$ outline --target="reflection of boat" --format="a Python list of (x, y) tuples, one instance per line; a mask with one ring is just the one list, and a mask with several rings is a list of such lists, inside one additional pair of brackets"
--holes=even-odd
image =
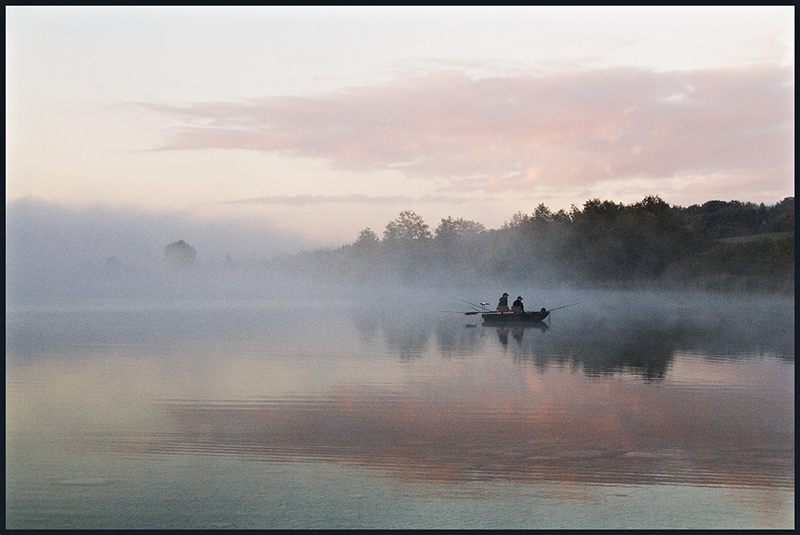
[(497, 325), (510, 324), (529, 324), (540, 323), (549, 316), (550, 312), (543, 308), (537, 312), (522, 312), (518, 313), (510, 312), (481, 312), (485, 324)]
[(508, 345), (508, 335), (511, 334), (514, 340), (521, 344), (522, 342), (525, 330), (537, 329), (544, 333), (550, 328), (547, 324), (543, 322), (495, 323), (490, 323), (484, 322), (485, 327), (496, 329), (500, 343), (505, 346)]

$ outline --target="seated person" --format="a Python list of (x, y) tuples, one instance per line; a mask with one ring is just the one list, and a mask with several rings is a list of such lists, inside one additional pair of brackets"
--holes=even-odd
[(515, 313), (523, 313), (524, 311), (524, 306), (522, 302), (522, 297), (518, 295), (518, 298), (513, 302), (512, 307), (512, 312)]
[(502, 312), (507, 312), (509, 311), (508, 302), (508, 294), (504, 293), (500, 299), (497, 307), (497, 311)]

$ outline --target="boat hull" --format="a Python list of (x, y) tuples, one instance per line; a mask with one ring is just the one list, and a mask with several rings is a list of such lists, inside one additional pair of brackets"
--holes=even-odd
[(524, 312), (520, 313), (506, 312), (493, 312), (481, 313), (484, 323), (496, 325), (497, 324), (525, 323), (525, 324), (542, 322), (546, 318), (549, 316), (549, 311), (539, 311), (537, 312)]

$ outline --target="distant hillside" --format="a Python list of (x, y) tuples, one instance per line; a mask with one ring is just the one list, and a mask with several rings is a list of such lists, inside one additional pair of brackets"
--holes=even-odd
[(698, 237), (708, 239), (725, 239), (743, 236), (790, 232), (794, 232), (794, 197), (788, 197), (773, 206), (736, 201), (710, 201), (700, 205), (694, 205), (687, 208), (672, 207), (676, 223), (689, 229)]
[(629, 205), (596, 199), (586, 201), (582, 207), (554, 212), (541, 203), (530, 214), (516, 213), (499, 229), (485, 229), (480, 223), (448, 217), (432, 229), (414, 211), (405, 211), (387, 224), (381, 237), (371, 229), (362, 230), (355, 242), (337, 249), (290, 256), (275, 263), (281, 269), (341, 281), (395, 281), (405, 283), (455, 283), (496, 278), (526, 281), (537, 284), (566, 284), (599, 287), (642, 287), (731, 291), (794, 291), (794, 197), (788, 197), (772, 206), (738, 201), (713, 201), (688, 207), (671, 206), (656, 196)]

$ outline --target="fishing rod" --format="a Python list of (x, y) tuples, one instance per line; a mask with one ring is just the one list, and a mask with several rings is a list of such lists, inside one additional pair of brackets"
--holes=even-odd
[(565, 308), (579, 304), (581, 304), (581, 302), (577, 302), (571, 304), (549, 309), (549, 312)]
[(474, 311), (463, 313), (466, 315), (475, 315), (479, 313), (488, 312), (488, 309), (485, 307), (489, 304), (485, 302), (481, 302), (480, 305), (477, 305), (461, 299), (458, 300), (469, 305)]

